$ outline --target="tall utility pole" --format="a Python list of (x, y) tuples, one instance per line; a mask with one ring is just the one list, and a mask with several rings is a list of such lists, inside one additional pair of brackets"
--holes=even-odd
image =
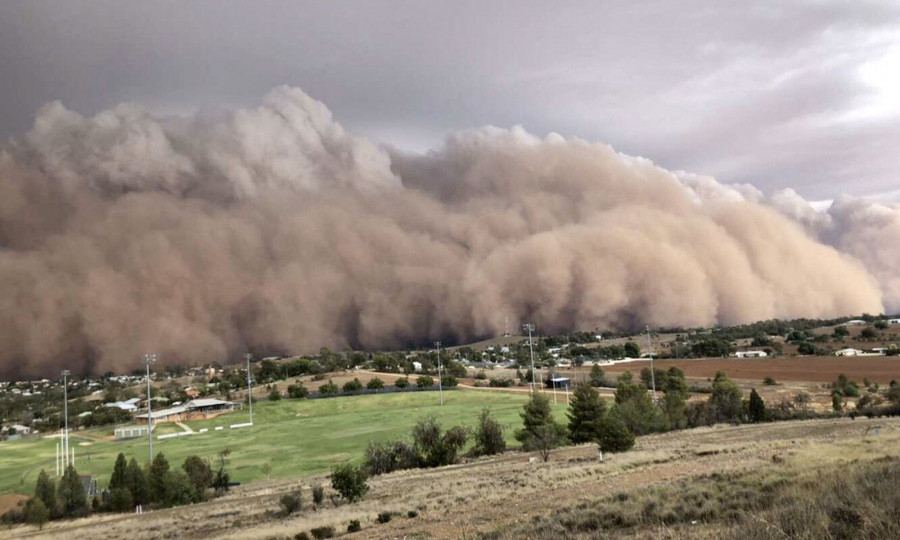
[(443, 405), (442, 382), (442, 374), (441, 347), (441, 342), (436, 340), (435, 345), (437, 349), (438, 365), (438, 377), (439, 387), (440, 401), (440, 405)]
[(648, 352), (650, 359), (651, 381), (652, 387), (653, 397), (654, 403), (657, 398), (656, 394), (655, 379), (655, 374), (653, 361), (654, 359), (654, 354), (652, 348), (651, 335), (649, 326), (646, 327), (647, 332), (648, 346)]
[(528, 323), (523, 325), (523, 329), (528, 332), (530, 353), (531, 366), (532, 376), (532, 393), (535, 392), (535, 372), (533, 352), (532, 333), (535, 329), (534, 324)]
[(145, 354), (141, 357), (146, 365), (147, 389), (147, 412), (148, 442), (148, 447), (149, 463), (152, 463), (153, 459), (152, 442), (152, 410), (151, 387), (150, 368), (151, 364), (155, 362), (157, 358), (156, 354)]
[(63, 469), (64, 471), (68, 463), (69, 442), (68, 429), (68, 417), (67, 406), (68, 402), (67, 397), (67, 378), (70, 373), (70, 370), (62, 370), (64, 393), (64, 428), (63, 443), (65, 456)]
[(250, 424), (253, 425), (252, 402), (252, 393), (251, 376), (251, 372), (250, 363), (253, 356), (249, 353), (245, 353), (245, 358), (247, 362), (247, 373), (248, 395), (248, 404), (249, 408)]

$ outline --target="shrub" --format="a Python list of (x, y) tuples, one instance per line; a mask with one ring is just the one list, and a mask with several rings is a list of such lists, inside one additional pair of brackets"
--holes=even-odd
[(293, 493), (282, 495), (279, 501), (283, 515), (287, 516), (296, 512), (302, 508), (302, 495), (299, 490)]
[(425, 375), (419, 376), (416, 380), (417, 387), (422, 388), (426, 388), (434, 386), (434, 381), (432, 377)]
[(486, 380), (487, 376), (484, 370), (479, 370), (476, 374), (474, 378), (477, 380)]
[(377, 518), (377, 522), (381, 524), (390, 522), (392, 518), (392, 513), (390, 512), (382, 512), (378, 514)]
[(320, 507), (324, 502), (324, 498), (325, 494), (324, 491), (324, 487), (320, 484), (316, 483), (311, 487), (313, 503), (316, 507)]
[(410, 383), (408, 378), (406, 377), (401, 377), (397, 379), (396, 380), (394, 384), (397, 388), (406, 388), (408, 387)]
[(363, 466), (370, 475), (386, 474), (398, 470), (414, 468), (419, 466), (420, 459), (414, 448), (407, 443), (402, 441), (377, 442), (373, 441), (367, 446), (364, 456)]
[(343, 498), (352, 503), (362, 499), (369, 488), (367, 484), (367, 474), (361, 467), (357, 467), (349, 464), (341, 464), (332, 469), (331, 478), (332, 486)]
[(269, 401), (277, 401), (281, 399), (281, 395), (277, 387), (277, 385), (273, 385), (268, 397)]
[(765, 376), (763, 380), (763, 384), (766, 386), (774, 386), (778, 384), (776, 380), (773, 377), (769, 376)]
[(629, 450), (634, 446), (635, 438), (634, 433), (625, 425), (617, 411), (614, 407), (605, 417), (602, 422), (599, 442), (600, 450), (604, 452), (623, 452)]
[(428, 467), (437, 467), (456, 463), (459, 451), (464, 447), (468, 437), (468, 433), (466, 429), (460, 426), (454, 427), (442, 434), (441, 426), (435, 417), (430, 416), (417, 422), (412, 431), (413, 445), (416, 451), (421, 457), (422, 463)]
[(514, 385), (514, 381), (510, 379), (504, 378), (497, 379), (491, 378), (489, 381), (489, 387), (511, 387)]
[(27, 523), (38, 526), (41, 531), (43, 526), (49, 520), (50, 512), (41, 499), (37, 498), (31, 498), (26, 503), (23, 514), (24, 519)]
[(289, 397), (295, 399), (302, 399), (308, 397), (309, 391), (304, 385), (300, 384), (292, 384), (287, 387), (287, 392)]
[(297, 533), (294, 537), (294, 540), (310, 540), (310, 535), (305, 532), (299, 532), (301, 533)]
[(501, 425), (490, 414), (490, 410), (486, 408), (482, 410), (474, 435), (475, 445), (473, 450), (476, 455), (494, 455), (504, 452), (506, 448), (506, 444)]
[(407, 512), (407, 517), (410, 518), (415, 518), (418, 516), (418, 512), (415, 510), (411, 510)]
[(333, 526), (322, 526), (311, 529), (310, 532), (315, 540), (320, 540), (334, 537), (335, 531)]
[(376, 378), (371, 379), (366, 383), (366, 388), (370, 390), (379, 390), (383, 388), (384, 384), (382, 380), (376, 377)]
[(336, 395), (339, 390), (336, 384), (335, 385), (330, 379), (329, 382), (320, 386), (319, 389), (319, 393), (323, 395)]
[(357, 379), (359, 378), (354, 378), (353, 380), (346, 382), (343, 386), (342, 390), (349, 393), (351, 392), (355, 392), (362, 391), (363, 387), (362, 383)]
[(456, 377), (452, 375), (445, 375), (441, 378), (442, 386), (445, 387), (452, 388), (458, 386), (458, 381)]
[(131, 510), (134, 505), (132, 496), (129, 490), (123, 487), (119, 487), (111, 490), (110, 492), (109, 499), (110, 509), (115, 512), (126, 512)]
[(358, 532), (362, 530), (361, 524), (359, 520), (351, 520), (347, 528), (347, 532), (350, 533)]
[(766, 421), (766, 408), (764, 402), (755, 389), (752, 389), (749, 399), (748, 415), (750, 422), (758, 423)]

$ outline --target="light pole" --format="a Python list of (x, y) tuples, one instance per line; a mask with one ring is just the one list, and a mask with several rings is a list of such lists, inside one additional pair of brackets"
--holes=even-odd
[(145, 354), (141, 357), (146, 365), (147, 389), (147, 405), (148, 447), (149, 462), (151, 465), (153, 460), (152, 441), (152, 406), (151, 389), (150, 368), (151, 364), (155, 362), (157, 358), (157, 354)]
[(646, 328), (647, 332), (648, 346), (648, 352), (650, 359), (651, 380), (653, 396), (654, 403), (657, 398), (656, 394), (655, 379), (655, 374), (653, 360), (654, 355), (652, 349), (652, 344), (651, 340), (650, 329), (648, 325)]
[(442, 373), (441, 350), (441, 342), (436, 340), (435, 345), (437, 349), (438, 367), (438, 376), (440, 400), (440, 405), (443, 405), (442, 382)]
[(247, 372), (248, 394), (248, 404), (249, 408), (250, 424), (253, 425), (252, 404), (252, 395), (251, 374), (250, 363), (253, 356), (249, 353), (245, 353), (245, 358), (247, 362)]
[(530, 356), (532, 376), (532, 393), (535, 392), (535, 372), (533, 352), (532, 333), (535, 329), (534, 324), (528, 323), (523, 325), (523, 329), (527, 331), (529, 339)]
[(69, 441), (68, 434), (68, 421), (67, 402), (68, 404), (67, 395), (67, 378), (70, 373), (70, 370), (62, 370), (64, 393), (64, 434), (63, 441), (65, 457), (63, 470), (68, 464)]

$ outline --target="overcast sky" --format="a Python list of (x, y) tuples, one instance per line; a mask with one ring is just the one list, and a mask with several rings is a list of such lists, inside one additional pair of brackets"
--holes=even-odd
[(465, 1), (277, 2), (15, 1), (0, 2), (0, 139), (27, 131), (37, 108), (52, 99), (88, 116), (120, 102), (134, 102), (161, 114), (188, 113), (198, 108), (253, 107), (267, 90), (282, 83), (297, 86), (328, 105), (346, 128), (407, 150), (422, 151), (439, 144), (448, 132), (489, 124), (505, 127), (518, 124), (541, 136), (551, 132), (609, 143), (622, 152), (648, 157), (664, 167), (714, 175), (725, 183), (748, 182), (768, 192), (790, 186), (809, 199), (830, 199), (842, 193), (900, 198), (900, 2), (673, 2), (505, 2)]

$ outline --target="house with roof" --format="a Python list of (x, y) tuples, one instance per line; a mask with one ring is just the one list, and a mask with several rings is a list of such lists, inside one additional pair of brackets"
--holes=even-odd
[(834, 354), (837, 356), (858, 356), (863, 354), (863, 351), (858, 349), (852, 348), (847, 348), (836, 351)]
[[(152, 411), (149, 416), (154, 423), (175, 422), (201, 420), (212, 418), (224, 413), (233, 411), (236, 407), (234, 402), (220, 400), (212, 398), (205, 398), (192, 400), (182, 405), (159, 410)], [(148, 414), (145, 413), (134, 416), (138, 423), (145, 424), (148, 422)]]

